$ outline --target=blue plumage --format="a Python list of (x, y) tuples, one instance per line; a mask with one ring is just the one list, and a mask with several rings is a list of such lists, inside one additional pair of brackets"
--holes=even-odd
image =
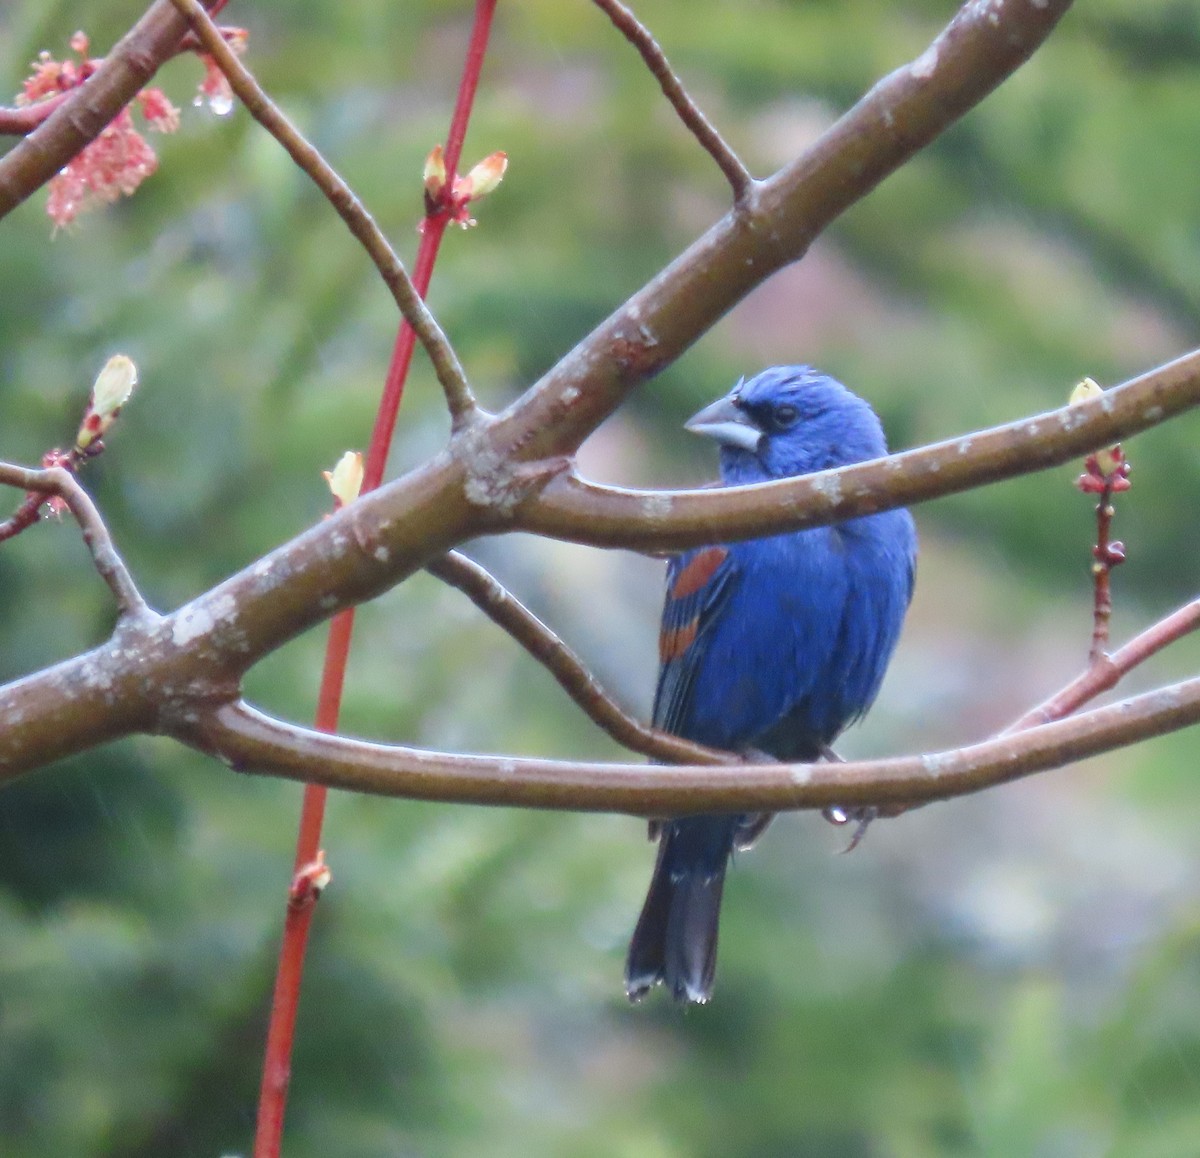
[[(813, 760), (873, 702), (897, 640), (912, 592), (916, 553), (916, 532), (907, 510), (895, 510), (826, 527), (685, 552), (670, 562), (660, 641), (660, 671), (653, 716), (656, 726), (717, 748), (761, 752), (782, 760)], [(879, 420), (868, 404), (829, 377), (803, 365), (770, 368), (692, 418), (687, 428), (718, 440), (723, 484), (741, 485), (794, 476), (883, 456), (888, 450)], [(698, 816), (658, 824), (659, 854), (649, 893), (630, 946), (626, 972), (627, 994), (636, 1001), (660, 981), (680, 1000), (705, 1002), (712, 991), (720, 900), (727, 860), (734, 847), (747, 847), (770, 818), (751, 816)]]

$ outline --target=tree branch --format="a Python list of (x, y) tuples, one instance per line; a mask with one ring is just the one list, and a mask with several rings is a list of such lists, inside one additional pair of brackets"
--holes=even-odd
[(737, 204), (742, 203), (753, 180), (748, 169), (692, 99), (653, 36), (631, 10), (617, 0), (593, 0), (609, 17), (612, 23), (638, 51), (682, 122), (714, 160), (730, 184)]
[(285, 150), (322, 193), (366, 251), (430, 359), (445, 395), (454, 430), (462, 429), (479, 412), (464, 371), (448, 339), (418, 293), (397, 254), (369, 212), (347, 184), (272, 101), (224, 39), (218, 26), (209, 17), (199, 0), (169, 0), (188, 22), (251, 115)]
[(242, 703), (225, 705), (174, 731), (177, 738), (221, 759), (235, 769), (322, 783), (330, 787), (371, 794), (447, 802), (585, 811), (621, 812), (648, 818), (699, 813), (766, 812), (858, 805), (906, 804), (952, 798), (1061, 766), (1200, 722), (1200, 677), (1106, 707), (952, 751), (935, 754), (846, 763), (663, 766), (572, 762), (489, 756), (461, 756), (370, 743), (313, 731), (276, 721)]
[(1200, 351), (1195, 351), (1109, 390), (1101, 396), (1018, 421), (866, 463), (775, 482), (742, 487), (685, 491), (635, 491), (597, 485), (573, 475), (558, 478), (521, 507), (514, 520), (520, 529), (590, 545), (659, 551), (812, 527), (954, 493), (1064, 463), (1200, 404)]
[(711, 764), (738, 762), (738, 758), (647, 726), (625, 712), (592, 675), (574, 652), (553, 632), (482, 567), (458, 552), (451, 552), (427, 565), (427, 571), (466, 594), (474, 604), (550, 672), (557, 682), (594, 723), (625, 747), (649, 757), (675, 763), (688, 762)]
[(121, 617), (156, 618), (137, 587), (123, 561), (116, 550), (106, 526), (90, 497), (70, 472), (60, 467), (40, 470), (32, 470), (0, 462), (0, 483), (30, 492), (58, 497), (66, 504), (79, 526), (97, 571), (113, 593)]
[[(498, 419), (482, 419), (453, 440), (450, 449), (395, 483), (364, 497), (338, 516), (281, 547), (147, 630), (0, 689), (0, 780), (135, 729), (169, 730), (176, 720), (234, 696), (241, 674), (262, 656), (336, 611), (373, 597), (469, 537), (515, 527), (514, 514), (555, 475), (545, 461), (571, 451), (635, 386), (674, 358), (771, 271), (799, 256), (818, 231), (997, 85), (1039, 45), (1068, 7), (1069, 0), (1045, 0), (1044, 5), (966, 6), (921, 59), (881, 82), (799, 160), (754, 189), (743, 210), (726, 217), (595, 331)], [(954, 474), (951, 486), (936, 479), (919, 482), (924, 498), (1002, 474), (1005, 478), (1104, 444), (1166, 416), (1165, 410), (1111, 420), (1084, 404), (1071, 424), (1043, 439), (1037, 424), (1025, 424), (1011, 448), (1060, 445), (1062, 453)], [(827, 522), (914, 499), (904, 475), (884, 462), (853, 497), (828, 502), (831, 475), (806, 480), (815, 514), (790, 508), (767, 515), (746, 513), (743, 526), (715, 525), (709, 534), (730, 537)], [(72, 100), (0, 162), (0, 211), (12, 158), (52, 129), (71, 116)], [(176, 43), (184, 27), (167, 0), (160, 0), (134, 33), (150, 22), (161, 39), (164, 19)], [(97, 78), (115, 76), (132, 32), (80, 92), (113, 97), (113, 83), (94, 88)], [(650, 497), (627, 512), (661, 524), (654, 512), (676, 506), (673, 496)], [(112, 116), (145, 80), (142, 76), (112, 104), (90, 102)], [(683, 536), (659, 525), (661, 546), (675, 545)], [(705, 501), (728, 504), (732, 494), (707, 493)], [(566, 528), (579, 533), (573, 508)], [(1191, 403), (1174, 394), (1175, 409)], [(750, 503), (779, 497), (767, 491)], [(52, 176), (69, 152), (44, 173)], [(677, 504), (688, 514), (691, 495)], [(691, 542), (706, 537), (696, 526)], [(906, 465), (919, 471), (919, 456)]]

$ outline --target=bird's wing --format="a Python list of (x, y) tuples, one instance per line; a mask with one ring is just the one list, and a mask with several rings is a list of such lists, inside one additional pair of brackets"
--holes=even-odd
[(667, 577), (667, 593), (663, 612), (659, 646), (661, 663), (653, 710), (653, 721), (656, 726), (678, 735), (688, 716), (696, 675), (701, 666), (710, 631), (733, 588), (738, 570), (730, 550), (720, 546), (710, 546), (680, 555), (670, 562)]

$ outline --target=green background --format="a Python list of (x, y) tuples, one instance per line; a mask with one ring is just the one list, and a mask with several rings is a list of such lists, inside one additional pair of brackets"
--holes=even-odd
[[(653, 861), (640, 824), (629, 820), (334, 798), (324, 841), (335, 878), (319, 909), (300, 1017), (286, 1155), (677, 1158), (1184, 1157), (1200, 1150), (1200, 803), (1194, 737), (1188, 733), (876, 826), (853, 856), (837, 856), (847, 836), (810, 815), (785, 817), (730, 874), (715, 1004), (681, 1012), (660, 997), (630, 1008), (621, 995), (622, 954)], [(1068, 15), (1044, 51), (981, 108), (837, 223), (800, 264), (774, 277), (599, 431), (581, 455), (591, 476), (632, 485), (686, 485), (711, 476), (712, 453), (679, 424), (739, 376), (783, 360), (817, 363), (872, 399), (901, 448), (1060, 405), (1083, 374), (1113, 384), (1195, 345), (1200, 294), (1200, 8), (1172, 0), (1088, 0)], [(319, 472), (365, 440), (396, 325), (391, 300), (328, 206), (250, 119), (191, 108), (199, 65), (179, 59), (159, 79), (185, 114), (178, 135), (154, 139), (162, 166), (136, 196), (52, 237), (41, 194), (0, 224), (0, 458), (27, 463), (71, 437), (94, 373), (115, 350), (135, 357), (143, 383), (87, 479), (151, 602), (171, 609), (321, 517), (329, 502)], [(164, 740), (112, 745), (0, 792), (0, 1152), (7, 1158), (210, 1156), (248, 1153), (264, 1024), (300, 796), (296, 785), (242, 777)], [(502, 2), (465, 160), (505, 148), (511, 170), (470, 233), (449, 236), (430, 299), (486, 405), (503, 406), (726, 208), (724, 181), (678, 124), (634, 52), (584, 0)], [(857, 755), (939, 749), (988, 735), (1079, 671), (1089, 645), (1091, 508), (1065, 468), (920, 507), (923, 560), (910, 622), (876, 710), (840, 747)], [(469, 4), (260, 0), (226, 12), (251, 32), (247, 61), (412, 259), (424, 153), (445, 133), (467, 30)], [(917, 55), (954, 9), (952, 3), (642, 1), (637, 6), (702, 104), (760, 176), (790, 158), (879, 77)], [(621, 755), (508, 640), (454, 592), (421, 575), (363, 611), (349, 678), (345, 731), (439, 748), (609, 758)], [(661, 563), (517, 537), (471, 548), (578, 649), (620, 699), (644, 714), (652, 691)], [(1130, 442), (1134, 487), (1117, 506), (1130, 561), (1114, 575), (1118, 641), (1195, 593), (1196, 422), (1191, 416)], [(71, 525), (45, 524), (0, 549), (0, 677), (11, 678), (97, 643), (112, 626), (112, 606)], [(60, 55), (78, 25), (101, 53), (141, 12), (138, 0), (14, 0), (0, 9), (0, 89), (14, 94), (39, 49)], [(248, 680), (254, 702), (294, 720), (310, 719), (324, 638), (318, 630), (270, 658)], [(393, 475), (440, 448), (448, 426), (435, 379), (418, 356), (400, 419)], [(1139, 689), (1194, 671), (1200, 649), (1186, 640), (1126, 682)]]

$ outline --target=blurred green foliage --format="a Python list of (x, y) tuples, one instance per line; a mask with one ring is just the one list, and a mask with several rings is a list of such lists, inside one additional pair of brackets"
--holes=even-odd
[[(1185, 733), (1101, 762), (880, 825), (853, 858), (832, 857), (843, 837), (810, 817), (785, 817), (730, 879), (717, 1001), (702, 1011), (623, 1004), (620, 961), (652, 857), (633, 821), (336, 798), (325, 838), (335, 878), (319, 912), (302, 1006), (286, 1147), (287, 1156), (946, 1158), (1181, 1158), (1200, 1138), (1200, 871), (1194, 740)], [(1194, 344), (1200, 288), (1198, 8), (1181, 0), (1094, 0), (1068, 15), (1046, 49), (981, 108), (839, 222), (800, 265), (780, 273), (608, 424), (584, 451), (588, 470), (617, 482), (663, 484), (700, 480), (712, 462), (676, 428), (738, 375), (781, 360), (819, 363), (875, 400), (897, 445), (913, 445), (1060, 404), (1083, 374), (1113, 383)], [(117, 349), (138, 360), (143, 385), (87, 478), (149, 598), (171, 608), (319, 518), (327, 503), (318, 472), (365, 439), (396, 324), (391, 300), (332, 212), (243, 113), (218, 120), (189, 105), (200, 67), (180, 59), (160, 79), (185, 112), (180, 134), (157, 141), (162, 167), (136, 196), (53, 238), (40, 196), (0, 224), (0, 457), (29, 463), (72, 433), (94, 372)], [(248, 1151), (263, 1029), (299, 798), (295, 785), (244, 778), (161, 741), (112, 745), (0, 793), (0, 1150), (6, 1158), (212, 1156)], [(430, 299), (488, 406), (504, 405), (725, 209), (722, 178), (675, 121), (636, 56), (587, 2), (502, 4), (465, 159), (506, 148), (512, 168), (470, 234), (449, 237)], [(917, 602), (891, 681), (848, 752), (927, 749), (984, 735), (1075, 671), (1088, 646), (1090, 509), (1065, 469), (931, 504), (918, 512), (924, 547)], [(261, 0), (226, 13), (251, 29), (248, 63), (411, 256), (424, 153), (445, 133), (469, 16), (469, 4)], [(880, 76), (920, 52), (954, 6), (933, 1), (644, 0), (636, 5), (704, 106), (758, 174), (788, 159)], [(448, 748), (600, 756), (619, 754), (567, 705), (554, 683), (452, 593), (421, 576), (363, 611), (350, 679), (346, 731)], [(653, 677), (657, 568), (649, 561), (521, 539), (477, 544), (478, 554), (564, 634), (627, 702), (645, 710)], [(1200, 555), (1190, 500), (1200, 482), (1194, 420), (1185, 419), (1130, 444), (1135, 484), (1116, 515), (1131, 561), (1115, 576), (1118, 637), (1193, 593)], [(97, 642), (111, 626), (112, 606), (70, 525), (39, 527), (0, 551), (0, 678), (11, 678)], [(14, 94), (38, 49), (59, 53), (81, 23), (100, 52), (138, 15), (140, 4), (15, 0), (0, 9), (0, 72)], [(255, 702), (297, 720), (311, 714), (323, 640), (314, 632), (262, 663), (247, 684)], [(418, 359), (401, 416), (395, 472), (439, 448), (447, 427), (433, 375)], [(1200, 649), (1186, 642), (1131, 682), (1137, 687), (1194, 669)]]

